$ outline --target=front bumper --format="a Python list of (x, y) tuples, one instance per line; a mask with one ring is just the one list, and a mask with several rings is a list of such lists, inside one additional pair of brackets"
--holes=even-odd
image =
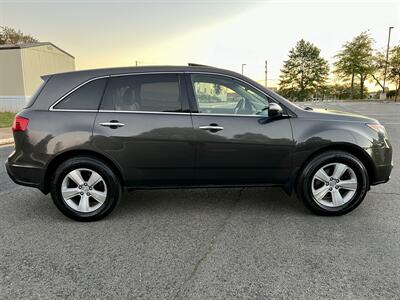
[(32, 166), (19, 165), (11, 164), (6, 160), (5, 166), (8, 174), (11, 179), (17, 184), (26, 186), (33, 187), (40, 189), (44, 194), (45, 192), (44, 188), (44, 184), (45, 170), (44, 169)]
[(393, 165), (391, 164), (389, 165), (378, 166), (375, 168), (374, 177), (370, 184), (373, 185), (375, 185), (385, 183), (389, 181), (390, 179), (390, 175), (393, 168)]
[(370, 185), (375, 185), (385, 183), (389, 181), (391, 172), (393, 168), (393, 149), (389, 140), (386, 134), (379, 134), (377, 139), (375, 139), (371, 147), (367, 151), (371, 158), (373, 163), (373, 173), (370, 179)]

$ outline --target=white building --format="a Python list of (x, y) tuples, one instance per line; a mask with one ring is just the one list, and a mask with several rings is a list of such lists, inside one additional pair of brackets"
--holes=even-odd
[(17, 111), (21, 109), (29, 97), (33, 95), (36, 90), (40, 85), (42, 81), (41, 76), (48, 74), (75, 70), (75, 58), (70, 54), (51, 43), (47, 42), (15, 45), (0, 45), (0, 111)]

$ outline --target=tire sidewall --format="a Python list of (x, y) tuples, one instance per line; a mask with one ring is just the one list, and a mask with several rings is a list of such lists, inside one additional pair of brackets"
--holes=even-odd
[[(330, 152), (321, 155), (313, 159), (305, 168), (301, 176), (299, 189), (301, 192), (301, 197), (307, 206), (315, 212), (326, 215), (340, 215), (349, 212), (357, 207), (361, 203), (365, 196), (369, 186), (367, 171), (364, 166), (357, 158), (350, 154), (343, 152)], [(329, 163), (343, 163), (352, 168), (356, 176), (358, 185), (355, 194), (350, 201), (339, 207), (329, 207), (321, 204), (314, 200), (312, 192), (312, 181), (313, 177), (318, 170)]]
[[(51, 188), (51, 194), (55, 204), (63, 214), (75, 220), (82, 221), (89, 221), (98, 220), (109, 214), (115, 207), (119, 201), (121, 190), (119, 181), (112, 170), (105, 164), (101, 161), (87, 157), (81, 157), (68, 160), (61, 164), (57, 169), (52, 179)], [(91, 169), (101, 175), (107, 187), (107, 196), (103, 205), (94, 211), (86, 213), (79, 212), (73, 209), (65, 202), (61, 193), (61, 188), (62, 182), (67, 174), (72, 171), (81, 168)]]

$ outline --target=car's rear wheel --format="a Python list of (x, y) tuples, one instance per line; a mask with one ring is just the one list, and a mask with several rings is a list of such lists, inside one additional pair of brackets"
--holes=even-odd
[(341, 215), (349, 212), (356, 208), (363, 200), (369, 188), (368, 174), (366, 169), (362, 162), (356, 157), (349, 153), (341, 151), (330, 151), (321, 154), (313, 158), (304, 168), (301, 172), (298, 182), (297, 193), (300, 199), (314, 212), (321, 215)]
[(51, 192), (52, 197), (55, 204), (64, 215), (75, 220), (82, 221), (95, 221), (103, 218), (113, 210), (119, 201), (121, 194), (121, 187), (118, 178), (110, 167), (105, 163), (92, 157), (79, 156), (68, 160), (62, 163), (57, 169), (52, 179)]

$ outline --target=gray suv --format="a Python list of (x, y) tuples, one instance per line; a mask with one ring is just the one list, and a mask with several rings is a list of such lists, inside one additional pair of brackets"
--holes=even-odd
[(90, 70), (58, 74), (43, 77), (44, 82), (25, 109), (17, 115), (13, 127), (16, 148), (6, 163), (9, 176), (18, 184), (39, 188), (45, 194), (50, 192), (56, 206), (68, 217), (82, 221), (98, 220), (110, 213), (118, 203), (123, 190), (156, 188), (266, 186), (282, 186), (287, 193), (295, 192), (314, 213), (325, 215), (339, 215), (351, 211), (361, 203), (371, 185), (388, 182), (392, 167), (392, 149), (384, 127), (376, 120), (357, 115), (299, 107), (253, 81), (236, 73), (211, 67), (193, 65), (186, 67), (137, 67)]

